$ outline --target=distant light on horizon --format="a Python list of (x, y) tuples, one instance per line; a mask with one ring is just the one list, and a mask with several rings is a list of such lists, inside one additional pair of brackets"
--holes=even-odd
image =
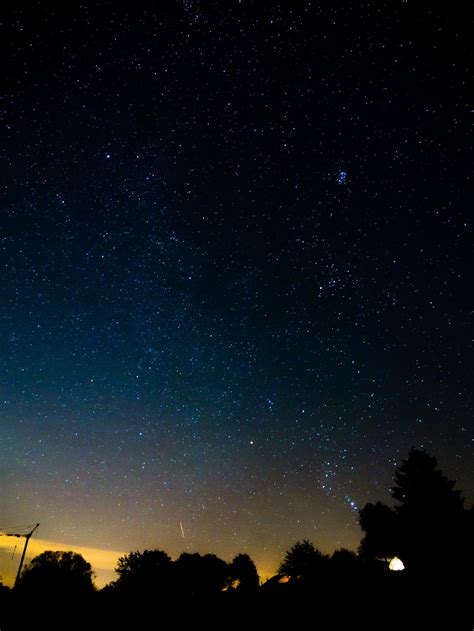
[(394, 557), (390, 560), (389, 565), (389, 569), (392, 571), (401, 571), (405, 569), (405, 567), (402, 561), (398, 557)]

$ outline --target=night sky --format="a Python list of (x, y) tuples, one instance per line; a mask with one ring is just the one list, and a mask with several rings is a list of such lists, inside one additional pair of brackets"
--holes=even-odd
[(412, 0), (353, 2), (196, 2), (156, 2), (157, 8), (119, 7), (113, 2), (55, 5), (44, 2), (8, 9), (3, 19), (2, 204), (0, 215), (0, 484), (1, 528), (41, 522), (39, 537), (53, 542), (121, 551), (160, 547), (174, 557), (184, 550), (215, 553), (228, 561), (239, 552), (249, 552), (263, 575), (274, 574), (284, 550), (305, 537), (327, 553), (342, 545), (355, 550), (361, 538), (357, 512), (367, 501), (388, 500), (394, 469), (412, 446), (427, 448), (470, 501), (473, 496), (473, 331), (471, 139), (469, 135), (471, 57), (469, 3), (417, 3)]

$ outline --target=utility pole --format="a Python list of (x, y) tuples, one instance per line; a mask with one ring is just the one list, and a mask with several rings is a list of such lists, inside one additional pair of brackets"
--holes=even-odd
[(28, 544), (31, 537), (35, 531), (36, 531), (40, 524), (38, 522), (28, 534), (6, 533), (0, 533), (0, 534), (4, 534), (7, 536), (18, 537), (25, 537), (25, 542), (20, 562), (19, 566), (14, 585), (14, 589), (17, 584), (20, 577), (25, 557)]

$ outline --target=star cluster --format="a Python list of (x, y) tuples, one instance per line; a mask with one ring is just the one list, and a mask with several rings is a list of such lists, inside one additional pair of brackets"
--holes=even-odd
[(175, 555), (184, 549), (215, 552), (226, 559), (241, 551), (250, 552), (263, 572), (274, 572), (281, 554), (297, 539), (308, 538), (325, 551), (359, 545), (358, 509), (368, 501), (387, 498), (394, 469), (412, 445), (428, 448), (469, 497), (472, 490), (472, 284), (470, 270), (472, 239), (468, 122), (470, 115), (466, 66), (471, 57), (465, 8), (421, 6), (414, 2), (255, 3), (169, 2), (152, 9), (123, 9), (105, 3), (9, 9), (5, 25), (7, 90), (3, 106), (3, 209), (0, 217), (1, 295), (0, 311), (2, 520), (8, 523), (42, 522), (42, 536), (88, 546), (129, 550), (157, 546)]

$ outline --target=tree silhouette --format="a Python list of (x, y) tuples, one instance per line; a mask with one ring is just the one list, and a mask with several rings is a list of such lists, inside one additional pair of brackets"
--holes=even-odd
[(119, 579), (115, 583), (116, 587), (122, 590), (126, 590), (133, 593), (146, 593), (162, 591), (168, 591), (172, 588), (173, 570), (172, 560), (166, 552), (157, 549), (141, 552), (132, 552), (118, 559), (116, 571), (119, 575)]
[(256, 590), (259, 585), (259, 576), (255, 565), (251, 558), (246, 554), (238, 554), (232, 561), (229, 566), (229, 576), (232, 586), (237, 590), (241, 592), (251, 592)]
[(214, 554), (206, 554), (202, 557), (201, 570), (201, 578), (200, 578), (204, 593), (211, 595), (221, 592), (224, 588), (227, 582), (228, 576), (228, 564)]
[(45, 551), (34, 558), (24, 569), (18, 584), (18, 590), (27, 591), (38, 596), (48, 594), (58, 596), (82, 596), (91, 594), (94, 590), (92, 566), (79, 554), (69, 551)]
[(396, 556), (400, 554), (398, 521), (397, 513), (381, 502), (374, 504), (368, 503), (360, 512), (359, 522), (362, 529), (366, 534), (361, 543), (360, 548), (360, 552), (364, 557), (373, 558), (386, 558)]
[(399, 556), (409, 571), (416, 573), (431, 574), (454, 570), (468, 558), (472, 560), (472, 540), (469, 534), (470, 511), (464, 510), (464, 502), (460, 491), (454, 489), (455, 482), (448, 479), (438, 468), (437, 459), (423, 451), (411, 448), (408, 457), (396, 470), (391, 495), (397, 503), (393, 510), (379, 502), (375, 505), (367, 504), (360, 513), (360, 524), (365, 534), (360, 550), (371, 557)]
[(447, 565), (456, 545), (456, 540), (462, 533), (462, 523), (464, 515), (464, 501), (459, 490), (454, 490), (455, 482), (448, 479), (437, 467), (437, 460), (423, 451), (412, 449), (408, 457), (397, 470), (395, 474), (395, 485), (391, 490), (392, 497), (399, 503), (395, 508), (400, 525), (400, 557), (405, 560), (407, 567), (430, 570), (433, 566)]
[(228, 580), (228, 567), (227, 563), (213, 554), (207, 554), (203, 556), (197, 553), (182, 553), (178, 559), (174, 563), (178, 587), (182, 594), (193, 597), (211, 596), (221, 592), (224, 588)]
[(359, 563), (359, 558), (356, 553), (350, 550), (343, 548), (335, 550), (330, 558), (331, 564), (339, 570), (344, 571), (347, 569), (356, 567)]
[(286, 552), (285, 556), (279, 568), (279, 574), (283, 574), (288, 576), (292, 579), (298, 579), (304, 581), (311, 581), (315, 579), (324, 567), (328, 559), (328, 557), (320, 552), (309, 540), (303, 540), (302, 542), (298, 542)]
[(401, 504), (395, 508), (398, 513), (421, 513), (432, 510), (435, 506), (437, 511), (451, 514), (461, 514), (464, 509), (464, 501), (459, 490), (454, 490), (455, 481), (450, 481), (437, 467), (437, 462), (436, 458), (428, 455), (425, 451), (411, 448), (408, 457), (396, 471), (394, 477), (395, 485), (391, 490), (391, 496)]

